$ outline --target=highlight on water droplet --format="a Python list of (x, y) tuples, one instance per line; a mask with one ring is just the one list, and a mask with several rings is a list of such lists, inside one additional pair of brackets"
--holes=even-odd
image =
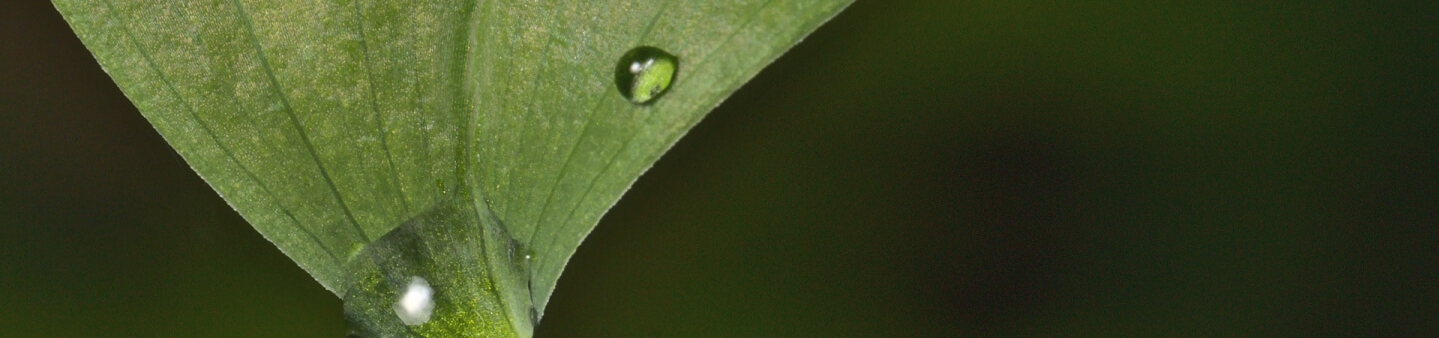
[(394, 307), (395, 312), (404, 324), (410, 326), (414, 326), (424, 324), (430, 320), (435, 305), (433, 299), (434, 291), (425, 279), (417, 276), (411, 278), (411, 280)]
[(646, 104), (651, 102), (667, 92), (678, 71), (679, 61), (677, 57), (659, 48), (647, 46), (641, 46), (630, 50), (620, 58), (615, 70), (615, 82), (621, 94), (632, 103), (639, 104)]

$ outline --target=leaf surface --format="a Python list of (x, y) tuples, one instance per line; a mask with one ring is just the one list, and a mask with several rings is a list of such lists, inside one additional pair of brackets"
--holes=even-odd
[[(157, 130), (216, 191), (259, 231), (333, 293), (346, 296), (347, 265), (362, 265), (367, 246), (404, 224), (432, 224), (437, 210), (467, 210), (452, 226), (497, 226), (525, 256), (522, 291), (540, 314), (570, 256), (602, 216), (646, 169), (709, 111), (762, 68), (848, 4), (848, 0), (629, 1), (355, 1), (247, 0), (181, 1), (54, 0), (56, 6), (114, 80)], [(619, 57), (636, 46), (655, 46), (679, 57), (680, 67), (669, 93), (651, 104), (634, 105), (619, 95), (612, 73)]]

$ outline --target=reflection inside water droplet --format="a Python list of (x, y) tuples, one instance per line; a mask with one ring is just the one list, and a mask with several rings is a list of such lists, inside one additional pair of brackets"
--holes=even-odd
[(664, 94), (669, 88), (678, 70), (679, 64), (678, 58), (671, 54), (658, 48), (647, 46), (641, 46), (631, 50), (622, 56), (616, 66), (615, 75), (616, 85), (622, 95), (633, 103), (640, 104), (646, 104)]
[(420, 325), (430, 320), (434, 307), (433, 295), (434, 291), (425, 279), (417, 276), (411, 278), (411, 280), (409, 284), (402, 293), (401, 297), (394, 306), (394, 310), (403, 323), (410, 326)]

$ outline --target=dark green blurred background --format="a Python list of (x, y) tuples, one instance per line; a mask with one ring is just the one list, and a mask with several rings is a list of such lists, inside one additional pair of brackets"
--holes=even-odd
[[(737, 92), (666, 155), (604, 219), (569, 265), (537, 337), (939, 337), (972, 336), (1439, 336), (1439, 37), (1439, 14), (1434, 5), (1329, 1), (1108, 1), (1089, 4), (1042, 1), (859, 1)], [(186, 166), (114, 86), (47, 1), (0, 3), (0, 337), (339, 337), (343, 335), (341, 303), (257, 234)]]

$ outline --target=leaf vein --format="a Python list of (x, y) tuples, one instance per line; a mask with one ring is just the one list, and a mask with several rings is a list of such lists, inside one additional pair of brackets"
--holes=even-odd
[[(604, 95), (608, 95), (609, 91), (607, 90), (594, 96), (594, 104), (588, 112), (596, 112), (588, 114), (586, 123), (575, 142), (567, 153), (565, 162), (556, 174), (550, 189), (546, 197), (545, 203), (536, 219), (536, 225), (527, 243), (532, 249), (535, 240), (539, 237), (542, 227), (539, 223), (547, 215), (559, 183), (568, 172), (567, 170), (575, 152), (583, 141), (595, 119), (591, 116), (598, 115), (596, 111), (604, 101), (602, 99)], [(637, 45), (649, 38), (659, 20), (674, 1), (673, 0), (662, 3), (642, 32), (631, 45)], [(562, 227), (565, 223), (560, 223), (555, 227)], [(594, 179), (589, 186), (593, 187)], [(601, 176), (596, 174), (596, 180)], [(582, 196), (581, 201), (588, 196)]]
[(302, 142), (311, 158), (316, 164), (325, 183), (336, 199), (348, 221), (364, 242), (368, 243), (372, 241), (368, 235), (354, 217), (352, 212), (339, 192), (334, 182), (311, 142), (303, 126), (296, 115), (282, 86), (275, 76), (254, 29), (251, 16), (238, 0), (231, 0), (231, 5), (240, 13), (240, 18), (244, 24), (255, 53), (260, 62), (269, 82), (276, 93), (292, 125), (298, 133)]
[(294, 225), (298, 229), (314, 242), (338, 265), (342, 262), (329, 247), (299, 221), (286, 206), (279, 202), (279, 198), (245, 165), (236, 158), (233, 153), (213, 131), (208, 124), (201, 119), (189, 102), (182, 97), (165, 72), (159, 68), (147, 51), (140, 43), (124, 19), (116, 14), (111, 1), (103, 2), (111, 18), (118, 22), (124, 35), (145, 61), (148, 68), (155, 72), (168, 93), (176, 99), (205, 134), (214, 142), (224, 155), (240, 169), (250, 179), (256, 183), (269, 198)]
[(392, 179), (389, 183), (400, 193), (399, 199), (402, 205), (402, 209), (406, 215), (411, 213), (407, 194), (405, 193), (403, 185), (400, 181), (400, 176), (394, 162), (391, 149), (388, 143), (388, 136), (387, 126), (380, 110), (378, 103), (376, 86), (378, 85), (374, 78), (374, 71), (368, 47), (368, 38), (365, 32), (365, 21), (360, 8), (360, 1), (355, 1), (354, 5), (360, 46), (368, 84), (370, 104), (376, 121), (379, 138)]
[[(578, 200), (581, 203), (576, 203), (564, 221), (560, 223), (561, 226), (568, 225), (585, 200), (588, 200), (596, 183), (608, 172), (618, 158), (629, 148), (633, 141), (640, 133), (636, 132), (631, 135), (614, 155), (607, 161), (605, 166), (588, 185), (586, 189)], [(739, 26), (732, 32), (718, 45), (706, 54), (704, 61), (715, 52), (731, 42), (738, 32), (749, 26), (753, 21), (756, 16), (771, 4), (775, 0), (768, 0), (753, 11), (753, 13), (746, 19), (745, 23)], [(550, 237), (550, 242), (547, 247), (553, 247), (559, 238), (558, 234)], [(659, 114), (652, 114), (647, 116), (644, 123), (640, 124), (641, 128), (650, 123), (650, 119)], [(544, 271), (543, 267), (547, 267), (546, 262), (542, 261), (536, 263), (538, 271)], [(704, 63), (695, 64), (695, 69)], [(677, 81), (683, 81), (683, 79), (677, 79)], [(556, 234), (561, 233), (557, 231)]]

